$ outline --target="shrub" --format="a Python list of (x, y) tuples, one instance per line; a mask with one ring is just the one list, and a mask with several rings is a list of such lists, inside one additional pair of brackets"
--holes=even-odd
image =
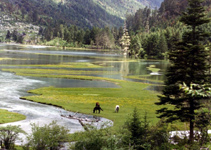
[(119, 143), (118, 145), (119, 140), (118, 136), (115, 136), (112, 131), (111, 128), (105, 128), (101, 127), (101, 129), (98, 129), (94, 127), (90, 128), (89, 129), (89, 130), (80, 135), (80, 140), (78, 140), (75, 144), (75, 145), (74, 149), (77, 150), (117, 150)]
[(24, 132), (20, 127), (21, 126), (13, 126), (9, 125), (5, 127), (0, 127), (0, 139), (3, 143), (5, 147), (5, 148), (10, 150), (14, 149), (14, 144), (17, 139), (18, 139), (18, 135), (21, 133), (25, 134), (25, 130)]
[(49, 150), (47, 149), (53, 150), (57, 150), (62, 146), (61, 143), (63, 142), (67, 142), (69, 138), (68, 133), (69, 130), (68, 130), (61, 126), (57, 125), (55, 121), (54, 121), (48, 125), (42, 126), (44, 127), (39, 127), (38, 125), (34, 124), (30, 125), (32, 126), (32, 134), (27, 137), (29, 142), (27, 143), (27, 147), (31, 147), (34, 150)]

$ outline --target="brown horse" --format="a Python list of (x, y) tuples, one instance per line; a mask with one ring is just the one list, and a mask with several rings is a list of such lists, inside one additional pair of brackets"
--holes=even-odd
[(95, 108), (94, 106), (93, 113), (95, 113), (96, 112), (97, 114), (97, 109), (99, 114), (102, 109), (103, 112), (103, 110), (100, 106), (96, 106)]

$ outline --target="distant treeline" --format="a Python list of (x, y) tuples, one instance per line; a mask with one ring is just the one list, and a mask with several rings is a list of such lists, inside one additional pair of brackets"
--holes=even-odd
[(89, 28), (83, 29), (76, 26), (66, 26), (62, 24), (57, 24), (55, 27), (49, 26), (45, 28), (41, 27), (39, 31), (39, 35), (41, 35), (43, 41), (50, 41), (56, 38), (60, 38), (64, 41), (63, 46), (79, 47), (83, 47), (86, 45), (90, 45), (94, 47), (94, 46), (98, 48), (102, 48), (111, 49), (120, 47), (119, 40), (123, 34), (123, 29), (122, 27), (118, 28), (114, 27), (115, 28), (111, 28), (107, 27), (103, 28), (94, 27), (90, 29)]
[[(138, 9), (135, 14), (127, 14), (125, 22), (126, 24), (127, 30), (130, 36), (130, 46), (128, 52), (129, 56), (137, 58), (149, 58), (162, 59), (168, 57), (168, 52), (171, 51), (174, 46), (174, 43), (179, 41), (182, 37), (184, 32), (188, 30), (185, 25), (178, 21), (181, 14), (186, 9), (187, 5), (187, 0), (177, 0), (173, 1), (169, 0), (164, 0), (159, 9), (151, 9), (147, 7)], [(55, 21), (50, 24), (46, 24), (41, 26), (38, 34), (36, 43), (59, 46), (82, 47), (89, 45), (89, 47), (112, 49), (121, 49), (120, 39), (121, 39), (125, 30), (121, 27), (95, 27), (83, 28), (73, 25), (68, 25), (62, 21)], [(24, 38), (21, 38), (26, 35), (14, 31), (11, 33), (7, 34), (7, 39), (9, 38), (21, 43)], [(35, 10), (31, 15), (28, 15), (35, 24), (39, 24), (40, 17)], [(205, 0), (207, 15), (211, 16), (210, 6), (211, 0)], [(200, 27), (204, 29), (209, 33), (211, 33), (211, 22), (205, 26)], [(210, 36), (204, 44), (208, 45), (211, 39)]]

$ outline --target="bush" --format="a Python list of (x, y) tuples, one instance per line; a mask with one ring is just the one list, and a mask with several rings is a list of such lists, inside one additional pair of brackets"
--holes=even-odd
[(169, 136), (168, 125), (164, 122), (161, 120), (162, 121), (158, 122), (156, 126), (149, 126), (149, 122), (147, 120), (147, 113), (142, 120), (139, 118), (139, 114), (137, 109), (135, 108), (132, 114), (128, 119), (123, 127), (121, 134), (122, 136), (122, 144), (129, 149), (148, 150), (146, 149), (157, 150), (166, 150), (170, 149), (171, 144), (169, 142)]
[(89, 130), (80, 135), (80, 140), (75, 143), (75, 145), (74, 149), (77, 150), (117, 150), (119, 143), (118, 145), (119, 140), (118, 136), (115, 136), (112, 131), (111, 128), (102, 128), (98, 130), (97, 128), (93, 127), (91, 128), (89, 128)]
[(65, 128), (58, 125), (57, 125), (55, 121), (54, 121), (48, 125), (42, 126), (44, 127), (39, 127), (38, 125), (34, 124), (30, 125), (32, 126), (32, 134), (27, 137), (29, 142), (27, 143), (27, 147), (30, 147), (34, 150), (57, 150), (62, 146), (61, 144), (62, 142), (66, 142), (69, 140), (68, 131), (70, 130), (65, 129)]
[(0, 127), (0, 141), (2, 141), (5, 147), (5, 148), (10, 150), (14, 149), (14, 144), (17, 139), (18, 139), (18, 135), (21, 133), (25, 134), (25, 130), (24, 132), (20, 127), (21, 126), (13, 126), (9, 125), (5, 127)]

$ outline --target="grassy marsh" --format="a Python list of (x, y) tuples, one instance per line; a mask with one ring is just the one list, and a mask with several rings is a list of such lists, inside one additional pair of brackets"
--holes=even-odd
[[(56, 64), (58, 65), (53, 64), (39, 65), (1, 65), (4, 66), (13, 66), (24, 67), (28, 67), (26, 68), (30, 67), (45, 68), (101, 68), (105, 66), (97, 65), (96, 65), (92, 63), (63, 63), (61, 64)], [(1, 61), (1, 57), (0, 59)]]
[[(32, 96), (22, 97), (25, 99), (43, 103), (56, 105), (57, 106), (62, 106), (64, 109), (72, 111), (77, 112), (88, 114), (93, 114), (92, 110), (96, 102), (99, 102), (104, 111), (100, 114), (95, 114), (95, 115), (104, 117), (110, 119), (114, 122), (114, 127), (117, 128), (123, 124), (129, 114), (133, 111), (134, 107), (137, 107), (141, 114), (144, 115), (146, 111), (150, 120), (154, 125), (158, 120), (156, 117), (155, 110), (159, 108), (159, 107), (153, 104), (157, 101), (157, 93), (152, 91), (145, 90), (148, 84), (139, 83), (135, 82), (122, 81), (116, 80), (115, 82), (121, 86), (121, 88), (64, 88), (46, 87), (29, 91), (31, 93), (38, 94)], [(120, 105), (120, 113), (114, 113), (115, 105)]]
[[(83, 70), (64, 70), (65, 66), (68, 68), (87, 68), (88, 65), (91, 68), (99, 68), (103, 66), (91, 65), (88, 63), (83, 63), (79, 64), (73, 63), (68, 64), (54, 65), (20, 65), (20, 67), (26, 67), (20, 69), (1, 69), (4, 71), (14, 72), (18, 75), (27, 76), (39, 77), (54, 78), (67, 78), (71, 79), (94, 80), (103, 80), (111, 82), (118, 84), (121, 88), (65, 88), (45, 87), (29, 91), (31, 93), (36, 94), (32, 96), (22, 97), (24, 99), (51, 105), (60, 106), (65, 109), (70, 111), (83, 113), (86, 114), (91, 114), (96, 102), (99, 102), (104, 111), (100, 114), (93, 114), (95, 115), (107, 118), (114, 121), (114, 128), (119, 128), (124, 123), (128, 116), (136, 106), (143, 117), (146, 111), (147, 115), (151, 123), (153, 124), (157, 123), (159, 119), (156, 116), (156, 110), (161, 108), (153, 103), (158, 101), (157, 95), (160, 94), (154, 91), (145, 90), (150, 84), (112, 79), (108, 78), (98, 77), (93, 76), (90, 74), (101, 74), (101, 71), (86, 71), (86, 75), (85, 77)], [(115, 114), (114, 110), (116, 105), (120, 105), (120, 112)], [(38, 67), (38, 69), (28, 69), (27, 67)], [(58, 69), (44, 69), (47, 67), (54, 67)], [(58, 68), (64, 68), (59, 70)], [(74, 75), (72, 74), (74, 71)], [(106, 72), (102, 72), (103, 74)]]
[(155, 65), (149, 65), (151, 66), (147, 67), (147, 69), (155, 73), (158, 73), (160, 70), (160, 68), (156, 68)]
[[(38, 76), (45, 75), (49, 75), (47, 74), (52, 75), (84, 75), (82, 74), (86, 75), (95, 74), (95, 75), (104, 74), (108, 74), (108, 72), (98, 71), (93, 71), (77, 70), (72, 70), (56, 69), (1, 69), (4, 71), (13, 72), (17, 74), (18, 75), (23, 75), (34, 74), (38, 74)], [(112, 74), (117, 74), (117, 72), (112, 72)], [(110, 71), (109, 74), (111, 74)]]
[(11, 122), (19, 121), (20, 120), (24, 120), (26, 117), (23, 115), (16, 113), (7, 111), (7, 110), (0, 109), (0, 124)]
[(125, 78), (133, 79), (146, 81), (158, 83), (161, 84), (159, 83), (164, 83), (164, 81), (160, 80), (156, 80), (150, 79), (148, 78), (152, 76), (150, 75), (142, 75), (144, 76), (139, 75), (137, 76), (125, 76)]

